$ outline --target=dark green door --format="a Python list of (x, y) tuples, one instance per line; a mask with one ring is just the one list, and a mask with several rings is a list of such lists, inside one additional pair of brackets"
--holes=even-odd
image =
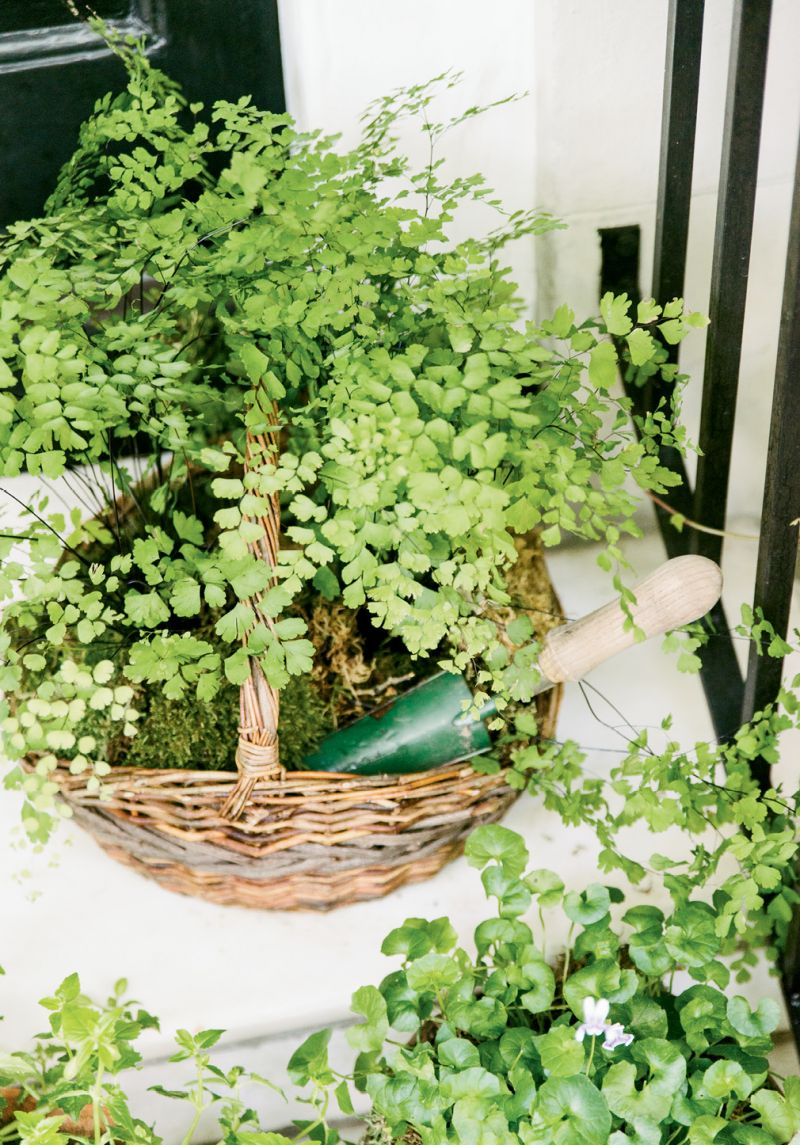
[[(79, 124), (91, 110), (94, 100), (108, 90), (117, 90), (125, 84), (122, 67), (86, 25), (72, 17), (62, 0), (0, 0), (0, 227), (13, 220), (39, 214), (61, 166), (73, 149)], [(276, 0), (94, 0), (95, 11), (123, 31), (145, 39), (149, 57), (181, 83), (191, 99), (207, 102), (249, 94), (266, 110), (284, 111), (284, 99)]]

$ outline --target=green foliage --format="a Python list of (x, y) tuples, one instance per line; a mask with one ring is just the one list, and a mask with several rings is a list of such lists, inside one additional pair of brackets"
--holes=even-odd
[[(568, 823), (591, 823), (600, 835), (603, 865), (641, 879), (647, 860), (623, 852), (623, 828), (642, 821), (655, 832), (678, 826), (694, 840), (689, 863), (651, 856), (676, 896), (716, 882), (714, 927), (728, 951), (745, 946), (736, 968), (746, 974), (753, 944), (781, 938), (797, 900), (793, 869), (797, 847), (795, 794), (757, 788), (752, 765), (775, 762), (779, 735), (800, 718), (792, 688), (726, 742), (684, 746), (646, 731), (634, 739), (606, 782), (585, 774), (576, 744), (539, 744), (529, 702), (539, 678), (533, 626), (509, 590), (520, 535), (536, 527), (548, 547), (569, 536), (593, 541), (624, 602), (622, 538), (636, 534), (634, 488), (663, 493), (677, 479), (658, 462), (661, 448), (687, 449), (678, 416), (682, 382), (665, 351), (706, 321), (676, 299), (664, 305), (605, 294), (596, 317), (580, 320), (566, 304), (540, 324), (523, 322), (518, 294), (503, 265), (503, 247), (559, 225), (541, 212), (507, 213), (478, 176), (446, 181), (438, 145), (452, 124), (435, 123), (430, 109), (449, 76), (390, 95), (370, 109), (361, 143), (349, 153), (241, 100), (188, 109), (179, 90), (134, 50), (114, 45), (130, 74), (126, 92), (99, 101), (42, 217), (15, 225), (0, 244), (0, 476), (29, 472), (75, 484), (92, 511), (61, 514), (49, 506), (45, 483), (28, 509), (23, 533), (0, 536), (0, 598), (5, 604), (0, 643), (0, 686), (17, 697), (2, 732), (10, 758), (34, 757), (37, 773), (7, 778), (25, 791), (24, 825), (33, 839), (45, 838), (55, 815), (53, 767), (65, 753), (96, 787), (109, 767), (108, 742), (134, 741), (131, 762), (158, 762), (161, 728), (175, 722), (177, 761), (193, 758), (200, 729), (227, 734), (228, 699), (257, 661), (272, 684), (315, 716), (299, 679), (311, 671), (314, 649), (296, 603), (312, 589), (400, 640), (411, 657), (432, 654), (447, 669), (467, 672), (479, 698), (494, 696), (513, 788), (531, 790)], [(402, 117), (418, 117), (431, 145), (431, 162), (418, 172), (397, 149), (393, 131)], [(256, 549), (270, 499), (279, 500), (284, 539), (273, 580)], [(452, 242), (449, 226), (463, 204), (478, 201), (497, 226), (483, 238)], [(486, 876), (488, 890), (511, 912), (527, 899), (511, 863)], [(654, 413), (637, 418), (617, 385), (618, 372), (665, 395)], [(696, 670), (703, 632), (667, 637), (683, 670)], [(774, 656), (788, 646), (752, 615), (742, 633)], [(659, 942), (641, 938), (642, 957), (664, 958)], [(121, 521), (117, 494), (132, 493), (132, 509)], [(180, 700), (191, 717), (181, 729), (172, 712)], [(32, 672), (47, 677), (35, 694), (24, 686)], [(260, 444), (275, 428), (276, 453)]]
[[(633, 431), (630, 400), (613, 392), (617, 352), (605, 335), (624, 330), (630, 369), (643, 378), (675, 378), (664, 351), (644, 328), (662, 316), (655, 303), (634, 320), (626, 297), (604, 298), (600, 317), (580, 322), (566, 306), (539, 326), (523, 322), (517, 291), (501, 261), (504, 245), (559, 225), (541, 212), (505, 212), (478, 176), (445, 181), (437, 145), (452, 125), (435, 123), (429, 106), (448, 76), (388, 97), (369, 111), (360, 145), (343, 155), (329, 138), (298, 132), (288, 118), (261, 112), (247, 99), (188, 109), (180, 91), (135, 50), (114, 43), (130, 77), (124, 94), (100, 99), (42, 217), (14, 225), (0, 245), (0, 476), (27, 472), (77, 483), (101, 515), (53, 512), (43, 487), (28, 509), (24, 533), (0, 539), (0, 596), (10, 621), (30, 631), (24, 648), (3, 646), (2, 684), (18, 693), (22, 671), (55, 654), (58, 686), (29, 725), (16, 715), (4, 732), (11, 756), (40, 755), (41, 773), (26, 780), (25, 824), (35, 838), (46, 833), (52, 809), (50, 758), (74, 732), (75, 701), (107, 708), (124, 733), (129, 702), (67, 681), (58, 665), (84, 659), (64, 649), (110, 642), (116, 686), (155, 684), (171, 702), (191, 693), (203, 705), (244, 680), (256, 659), (275, 688), (310, 670), (313, 647), (291, 607), (308, 585), (351, 608), (365, 607), (373, 625), (399, 637), (414, 657), (444, 647), (443, 666), (472, 672), (478, 690), (495, 694), (498, 710), (529, 701), (538, 677), (532, 628), (510, 605), (507, 578), (516, 558), (514, 537), (538, 526), (546, 546), (569, 535), (601, 542), (608, 567), (623, 565), (620, 537), (636, 532), (631, 485), (663, 492), (675, 479), (657, 460), (660, 445), (685, 446), (674, 419), (680, 387), (665, 387), (663, 405)], [(285, 537), (273, 583), (255, 548), (262, 533), (259, 521), (272, 497), (279, 498)], [(393, 125), (406, 115), (420, 118), (431, 145), (431, 162), (418, 172), (396, 149)], [(448, 225), (467, 200), (482, 203), (495, 226), (485, 238), (453, 243)], [(694, 320), (676, 300), (661, 324), (677, 339)], [(133, 533), (114, 506), (119, 492), (135, 494)], [(221, 650), (196, 634), (213, 609)], [(123, 457), (162, 479), (138, 488)], [(89, 748), (79, 753), (99, 780), (107, 760)], [(258, 446), (277, 418), (277, 454)], [(253, 440), (245, 472), (245, 433)]]
[[(727, 740), (698, 742), (688, 748), (669, 736), (670, 721), (666, 718), (661, 731), (644, 730), (632, 737), (604, 781), (583, 771), (584, 754), (577, 744), (549, 745), (526, 744), (512, 749), (516, 788), (526, 788), (569, 823), (591, 825), (601, 844), (600, 862), (604, 870), (620, 870), (637, 883), (647, 872), (663, 879), (676, 900), (687, 902), (699, 889), (713, 888), (713, 908), (695, 909), (694, 935), (707, 934), (712, 945), (720, 940), (740, 980), (748, 978), (756, 947), (766, 944), (774, 955), (786, 937), (787, 927), (799, 901), (795, 867), (798, 852), (797, 791), (775, 784), (762, 790), (753, 765), (779, 763), (781, 736), (800, 725), (799, 675), (782, 687), (775, 704), (758, 711)], [(622, 844), (625, 827), (644, 823), (654, 835), (677, 827), (684, 833), (680, 857), (673, 859), (661, 853), (631, 857)], [(761, 655), (782, 656), (800, 645), (800, 634), (795, 633), (792, 645), (780, 640), (762, 616), (745, 607), (735, 635), (752, 642)], [(665, 934), (655, 925), (632, 940), (632, 947), (655, 967), (666, 957), (661, 938), (682, 952), (681, 934)], [(697, 625), (690, 636), (692, 648), (702, 644), (709, 636)], [(720, 980), (724, 971), (716, 967), (710, 977)], [(693, 840), (686, 859), (686, 838)]]
[(144, 1030), (159, 1027), (156, 1018), (122, 998), (128, 985), (121, 979), (105, 1004), (98, 1006), (82, 993), (77, 974), (66, 978), (51, 997), (43, 998), (40, 1004), (48, 1013), (48, 1032), (38, 1035), (34, 1051), (0, 1054), (0, 1086), (10, 1107), (0, 1111), (0, 1140), (20, 1141), (25, 1145), (67, 1145), (67, 1141), (82, 1137), (100, 1145), (115, 1141), (152, 1145), (159, 1141), (151, 1128), (131, 1114), (118, 1075), (137, 1066), (142, 1059), (134, 1044)]
[[(593, 886), (565, 894), (557, 876), (539, 869), (525, 874), (528, 857), (522, 838), (501, 826), (483, 826), (469, 837), (466, 856), (481, 869), (484, 885), (501, 886), (497, 917), (478, 924), (474, 959), (460, 946), (446, 919), (410, 919), (386, 938), (383, 952), (403, 959), (378, 987), (364, 987), (354, 994), (353, 1009), (365, 1020), (350, 1029), (350, 1044), (361, 1051), (347, 1080), (371, 1097), (370, 1140), (420, 1140), (425, 1144), (621, 1145), (625, 1142), (697, 1145), (701, 1142), (788, 1142), (800, 1129), (800, 1079), (786, 1079), (783, 1093), (769, 1073), (767, 1058), (778, 1014), (773, 1003), (763, 1000), (753, 1012), (743, 997), (728, 998), (711, 984), (724, 945), (714, 928), (714, 913), (701, 901), (676, 897), (670, 915), (650, 906), (634, 906), (617, 922), (611, 908), (624, 897), (615, 887)], [(317, 1103), (333, 1082), (325, 1031), (309, 1038), (293, 1059), (295, 1081), (314, 1087)], [(545, 914), (559, 905), (571, 924), (567, 950), (554, 966), (546, 962)], [(531, 900), (535, 902), (540, 934), (522, 916)], [(672, 981), (680, 970), (696, 983), (675, 993)], [(545, 984), (541, 1005), (531, 1006), (526, 999)]]
[[(778, 1015), (773, 1004), (764, 1000), (754, 1009), (740, 996), (725, 997), (707, 972), (723, 951), (720, 939), (697, 923), (707, 909), (702, 901), (675, 901), (667, 914), (652, 906), (631, 906), (620, 920), (613, 907), (623, 899), (616, 887), (591, 886), (581, 893), (565, 892), (556, 875), (540, 869), (528, 871), (524, 841), (500, 826), (483, 826), (468, 841), (469, 858), (492, 886), (494, 870), (505, 882), (497, 913), (476, 926), (474, 957), (461, 947), (448, 919), (408, 919), (387, 937), (382, 950), (400, 963), (378, 986), (361, 986), (352, 997), (357, 1020), (346, 1033), (357, 1056), (352, 1071), (342, 1074), (329, 1057), (331, 1029), (311, 1034), (293, 1054), (287, 1072), (311, 1110), (290, 1138), (261, 1129), (256, 1113), (241, 1096), (246, 1086), (271, 1083), (236, 1066), (223, 1070), (212, 1061), (222, 1030), (177, 1031), (172, 1063), (189, 1066), (186, 1083), (154, 1091), (185, 1106), (187, 1122), (185, 1145), (191, 1145), (205, 1110), (215, 1109), (223, 1141), (246, 1145), (338, 1145), (339, 1135), (326, 1124), (334, 1108), (352, 1117), (354, 1090), (367, 1094), (372, 1104), (364, 1139), (372, 1145), (389, 1145), (400, 1139), (456, 1144), (488, 1141), (508, 1145), (557, 1142), (620, 1145), (627, 1141), (696, 1145), (700, 1142), (787, 1143), (800, 1131), (800, 1078), (774, 1079), (766, 1061)], [(159, 1138), (128, 1106), (124, 1074), (140, 1066), (139, 1036), (159, 1023), (125, 996), (126, 983), (120, 979), (104, 1006), (83, 994), (77, 975), (71, 975), (43, 1002), (49, 1025), (30, 1051), (0, 1053), (0, 1142), (53, 1145), (84, 1139), (95, 1145), (158, 1145)], [(572, 926), (565, 951), (548, 964), (547, 913), (560, 908)], [(665, 959), (655, 970), (647, 950), (659, 944)], [(673, 990), (677, 971), (683, 971), (692, 984)], [(657, 944), (654, 931), (673, 937)]]
[[(120, 979), (106, 1003), (98, 1005), (82, 993), (78, 975), (72, 974), (41, 1005), (48, 1013), (48, 1030), (36, 1037), (30, 1052), (0, 1053), (0, 1142), (25, 1145), (68, 1145), (73, 1142), (89, 1142), (93, 1145), (161, 1145), (161, 1139), (150, 1125), (134, 1115), (125, 1091), (125, 1075), (140, 1068), (142, 1057), (135, 1045), (144, 1031), (158, 1027), (158, 1021), (134, 1003), (123, 999), (128, 984)], [(186, 1109), (185, 1145), (192, 1143), (204, 1113), (213, 1107), (220, 1130), (220, 1141), (250, 1145), (293, 1145), (290, 1139), (276, 1133), (259, 1131), (258, 1116), (242, 1097), (242, 1087), (266, 1086), (276, 1089), (270, 1082), (236, 1065), (224, 1071), (212, 1061), (210, 1052), (222, 1036), (222, 1030), (210, 1029), (192, 1033), (179, 1029), (175, 1038), (177, 1049), (168, 1060), (189, 1065), (188, 1081), (183, 1088), (152, 1087), (161, 1096), (180, 1102)], [(321, 1136), (300, 1131), (293, 1138), (294, 1145), (307, 1145)], [(335, 1145), (337, 1134), (327, 1135), (328, 1145)]]

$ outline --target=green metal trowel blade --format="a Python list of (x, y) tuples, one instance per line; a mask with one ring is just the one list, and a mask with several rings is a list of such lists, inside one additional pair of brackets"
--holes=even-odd
[(304, 764), (309, 770), (344, 772), (366, 775), (411, 773), (425, 770), (438, 765), (463, 759), (490, 749), (491, 739), (482, 718), (494, 714), (494, 706), (488, 703), (481, 711), (481, 718), (468, 714), (465, 705), (472, 702), (472, 694), (463, 676), (446, 673), (440, 673), (387, 702), (364, 717), (326, 737), (316, 752), (305, 757)]

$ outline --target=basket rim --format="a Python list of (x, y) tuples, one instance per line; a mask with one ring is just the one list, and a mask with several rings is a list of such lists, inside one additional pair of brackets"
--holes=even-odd
[[(422, 783), (423, 777), (451, 772), (455, 775), (471, 770), (476, 777), (483, 778), (484, 774), (471, 767), (470, 762), (472, 756), (407, 773), (382, 773), (367, 775), (351, 772), (315, 771), (308, 769), (286, 769), (281, 776), (265, 778), (259, 781), (259, 788), (273, 786), (278, 789), (286, 788), (307, 779), (324, 784), (346, 782), (354, 786), (360, 784), (370, 787), (377, 786), (410, 785), (414, 779)], [(184, 782), (179, 785), (186, 786), (189, 780), (200, 785), (235, 785), (239, 774), (233, 770), (226, 770), (131, 766), (113, 764), (110, 773), (102, 778), (101, 784), (107, 785), (117, 780), (159, 776), (181, 778)], [(71, 773), (69, 760), (58, 758), (56, 769), (49, 773), (74, 781), (74, 787), (85, 785), (84, 772)], [(33, 771), (39, 759), (50, 753), (27, 753), (21, 762), (27, 771)], [(502, 765), (493, 775), (501, 774), (508, 769), (507, 765)], [(154, 780), (152, 786), (167, 785)]]
[[(307, 782), (321, 787), (343, 784), (347, 787), (379, 788), (383, 787), (424, 785), (428, 776), (437, 775), (444, 780), (448, 775), (459, 776), (471, 772), (477, 780), (500, 777), (511, 768), (507, 761), (501, 761), (498, 770), (490, 773), (482, 772), (473, 767), (471, 761), (485, 753), (478, 753), (406, 773), (379, 773), (368, 775), (352, 772), (300, 769), (283, 769), (279, 774), (259, 779), (258, 788), (283, 790)], [(176, 787), (201, 786), (235, 787), (239, 781), (239, 771), (231, 769), (153, 767), (131, 766), (122, 763), (110, 765), (111, 771), (101, 779), (101, 786), (122, 786), (124, 780), (147, 780), (142, 786), (153, 787), (168, 787), (173, 781)], [(535, 697), (539, 704), (538, 720), (542, 726), (555, 726), (563, 695), (564, 685), (556, 682), (553, 687)], [(71, 761), (57, 756), (57, 766), (48, 774), (76, 789), (86, 786), (86, 771), (74, 772), (70, 770)], [(28, 753), (19, 762), (27, 772), (34, 772), (39, 760), (52, 753)]]

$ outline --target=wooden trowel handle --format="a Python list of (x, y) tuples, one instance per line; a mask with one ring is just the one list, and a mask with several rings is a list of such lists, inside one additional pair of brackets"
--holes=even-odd
[[(637, 601), (630, 609), (636, 625), (648, 638), (693, 621), (704, 615), (718, 601), (722, 587), (722, 576), (719, 567), (709, 559), (694, 554), (670, 559), (633, 589)], [(578, 680), (598, 665), (636, 642), (634, 630), (623, 628), (626, 617), (617, 599), (575, 622), (551, 631), (546, 638), (538, 663), (539, 670), (553, 683)]]

